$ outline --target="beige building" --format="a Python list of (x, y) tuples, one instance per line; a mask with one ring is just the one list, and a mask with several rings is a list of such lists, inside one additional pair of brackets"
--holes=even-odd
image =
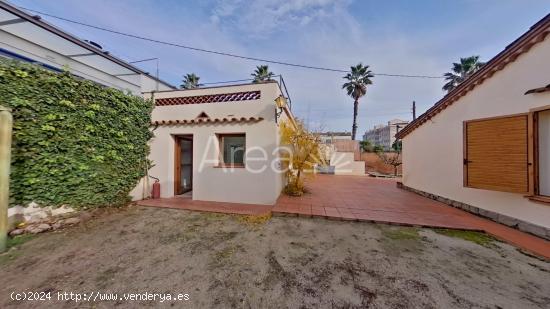
[(394, 119), (389, 121), (388, 121), (387, 125), (376, 125), (373, 129), (366, 131), (363, 137), (363, 141), (369, 141), (373, 146), (377, 145), (381, 146), (386, 150), (391, 150), (392, 146), (395, 141), (395, 134), (404, 127), (410, 122), (398, 119)]
[[(150, 159), (153, 165), (148, 174), (160, 180), (162, 198), (172, 197), (184, 194), (195, 200), (271, 205), (275, 203), (285, 184), (284, 174), (281, 170), (279, 124), (284, 120), (295, 121), (287, 106), (277, 106), (276, 101), (281, 102), (282, 92), (277, 81), (253, 84), (146, 93), (143, 95), (154, 99), (155, 105), (152, 115), (154, 137), (151, 142)], [(151, 182), (145, 178), (132, 193), (135, 200), (147, 197), (151, 189)]]
[(398, 134), (403, 141), (403, 184), (406, 188), (531, 233), (550, 239), (550, 37), (550, 14), (492, 59), (484, 66)]
[(321, 143), (329, 145), (329, 144), (333, 144), (337, 141), (342, 140), (351, 140), (351, 132), (325, 132), (319, 134), (319, 137), (321, 141)]

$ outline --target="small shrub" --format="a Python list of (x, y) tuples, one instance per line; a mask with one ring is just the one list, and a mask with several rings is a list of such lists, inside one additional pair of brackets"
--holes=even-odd
[(289, 152), (283, 152), (281, 156), (283, 160), (281, 161), (286, 162), (284, 167), (286, 170), (287, 184), (282, 193), (293, 196), (301, 196), (305, 191), (303, 179), (304, 175), (313, 175), (316, 164), (323, 164), (323, 157), (320, 145), (321, 145), (319, 136), (307, 130), (301, 121), (297, 120), (293, 126), (289, 121), (282, 122), (280, 126), (281, 144), (288, 148)]

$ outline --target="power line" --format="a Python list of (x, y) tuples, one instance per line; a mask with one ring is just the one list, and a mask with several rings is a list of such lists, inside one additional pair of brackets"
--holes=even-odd
[[(35, 10), (22, 7), (19, 8), (53, 18), (103, 31), (137, 39), (170, 46), (201, 52), (236, 58), (241, 59), (281, 65), (301, 68), (343, 73), (348, 73), (348, 70), (337, 69), (324, 67), (306, 65), (286, 62), (266, 59), (253, 57), (245, 56), (224, 52), (211, 50), (170, 42), (164, 41), (123, 32), (106, 28), (85, 23), (61, 17)], [(438, 79), (445, 78), (442, 76), (418, 75), (381, 73), (372, 73), (376, 76), (400, 77), (405, 78), (421, 78)]]

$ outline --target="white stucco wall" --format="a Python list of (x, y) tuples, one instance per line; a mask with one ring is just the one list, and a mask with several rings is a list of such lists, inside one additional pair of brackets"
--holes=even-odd
[(355, 154), (352, 152), (340, 152), (336, 151), (331, 154), (330, 161), (331, 166), (335, 166), (335, 175), (365, 175), (365, 161), (355, 161)]
[[(174, 135), (193, 134), (193, 185), (192, 196), (194, 200), (273, 205), (282, 190), (284, 179), (282, 174), (273, 171), (270, 165), (279, 155), (273, 153), (279, 143), (278, 127), (275, 122), (275, 99), (280, 93), (276, 83), (267, 83), (224, 87), (154, 93), (156, 98), (191, 96), (261, 90), (261, 100), (166, 106), (156, 106), (153, 112), (152, 120), (187, 120), (196, 118), (203, 111), (212, 118), (237, 117), (264, 117), (262, 121), (251, 123), (204, 124), (159, 126), (154, 132), (155, 137), (151, 140), (151, 152), (150, 157), (154, 165), (148, 174), (160, 178), (161, 190), (161, 197), (174, 197)], [(244, 161), (248, 168), (225, 169), (216, 167), (219, 153), (217, 135), (225, 133), (245, 133), (247, 154)], [(263, 158), (262, 151), (250, 149), (258, 147), (265, 150), (266, 161), (255, 161), (250, 158)], [(139, 184), (132, 194), (137, 198), (141, 198), (141, 189)], [(256, 173), (249, 170), (258, 170), (267, 165), (262, 172)], [(201, 169), (202, 160), (210, 161)], [(145, 98), (151, 95), (145, 94)]]
[(514, 62), (510, 64), (443, 111), (405, 137), (403, 141), (403, 183), (407, 186), (509, 216), (548, 228), (550, 228), (550, 205), (532, 202), (520, 194), (509, 193), (467, 188), (463, 187), (463, 121), (467, 120), (529, 112), (533, 108), (550, 105), (550, 93), (523, 95), (527, 90), (547, 85), (550, 81), (550, 40), (548, 36), (546, 40), (536, 45), (527, 53), (522, 55)]

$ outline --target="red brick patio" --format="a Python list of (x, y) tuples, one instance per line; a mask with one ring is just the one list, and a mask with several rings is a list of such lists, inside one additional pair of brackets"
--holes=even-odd
[(296, 215), (308, 217), (322, 217), (338, 220), (365, 221), (381, 223), (409, 225), (416, 226), (483, 231), (497, 238), (544, 257), (550, 258), (550, 242), (540, 238), (483, 218), (474, 215), (464, 211), (401, 189), (397, 188), (395, 180), (356, 176), (340, 176), (318, 175), (306, 184), (310, 192), (302, 197), (292, 197), (281, 195), (272, 211), (274, 215)]
[(187, 197), (179, 197), (139, 201), (138, 205), (146, 206), (249, 215), (265, 215), (272, 211), (274, 215), (283, 215), (313, 217), (324, 217), (328, 219), (372, 222), (427, 227), (444, 228), (483, 231), (497, 238), (539, 255), (550, 259), (550, 242), (523, 232), (477, 216), (464, 211), (401, 189), (397, 189), (395, 180), (381, 179), (358, 176), (318, 175), (307, 183), (309, 193), (301, 197), (292, 197), (281, 195), (275, 206), (198, 201), (194, 201)]
[(193, 200), (189, 197), (181, 197), (177, 197), (157, 199), (153, 199), (138, 201), (137, 204), (142, 206), (166, 208), (200, 211), (246, 215), (266, 215), (270, 213), (273, 207), (268, 205), (257, 205), (249, 204), (229, 203), (219, 202), (199, 201)]

